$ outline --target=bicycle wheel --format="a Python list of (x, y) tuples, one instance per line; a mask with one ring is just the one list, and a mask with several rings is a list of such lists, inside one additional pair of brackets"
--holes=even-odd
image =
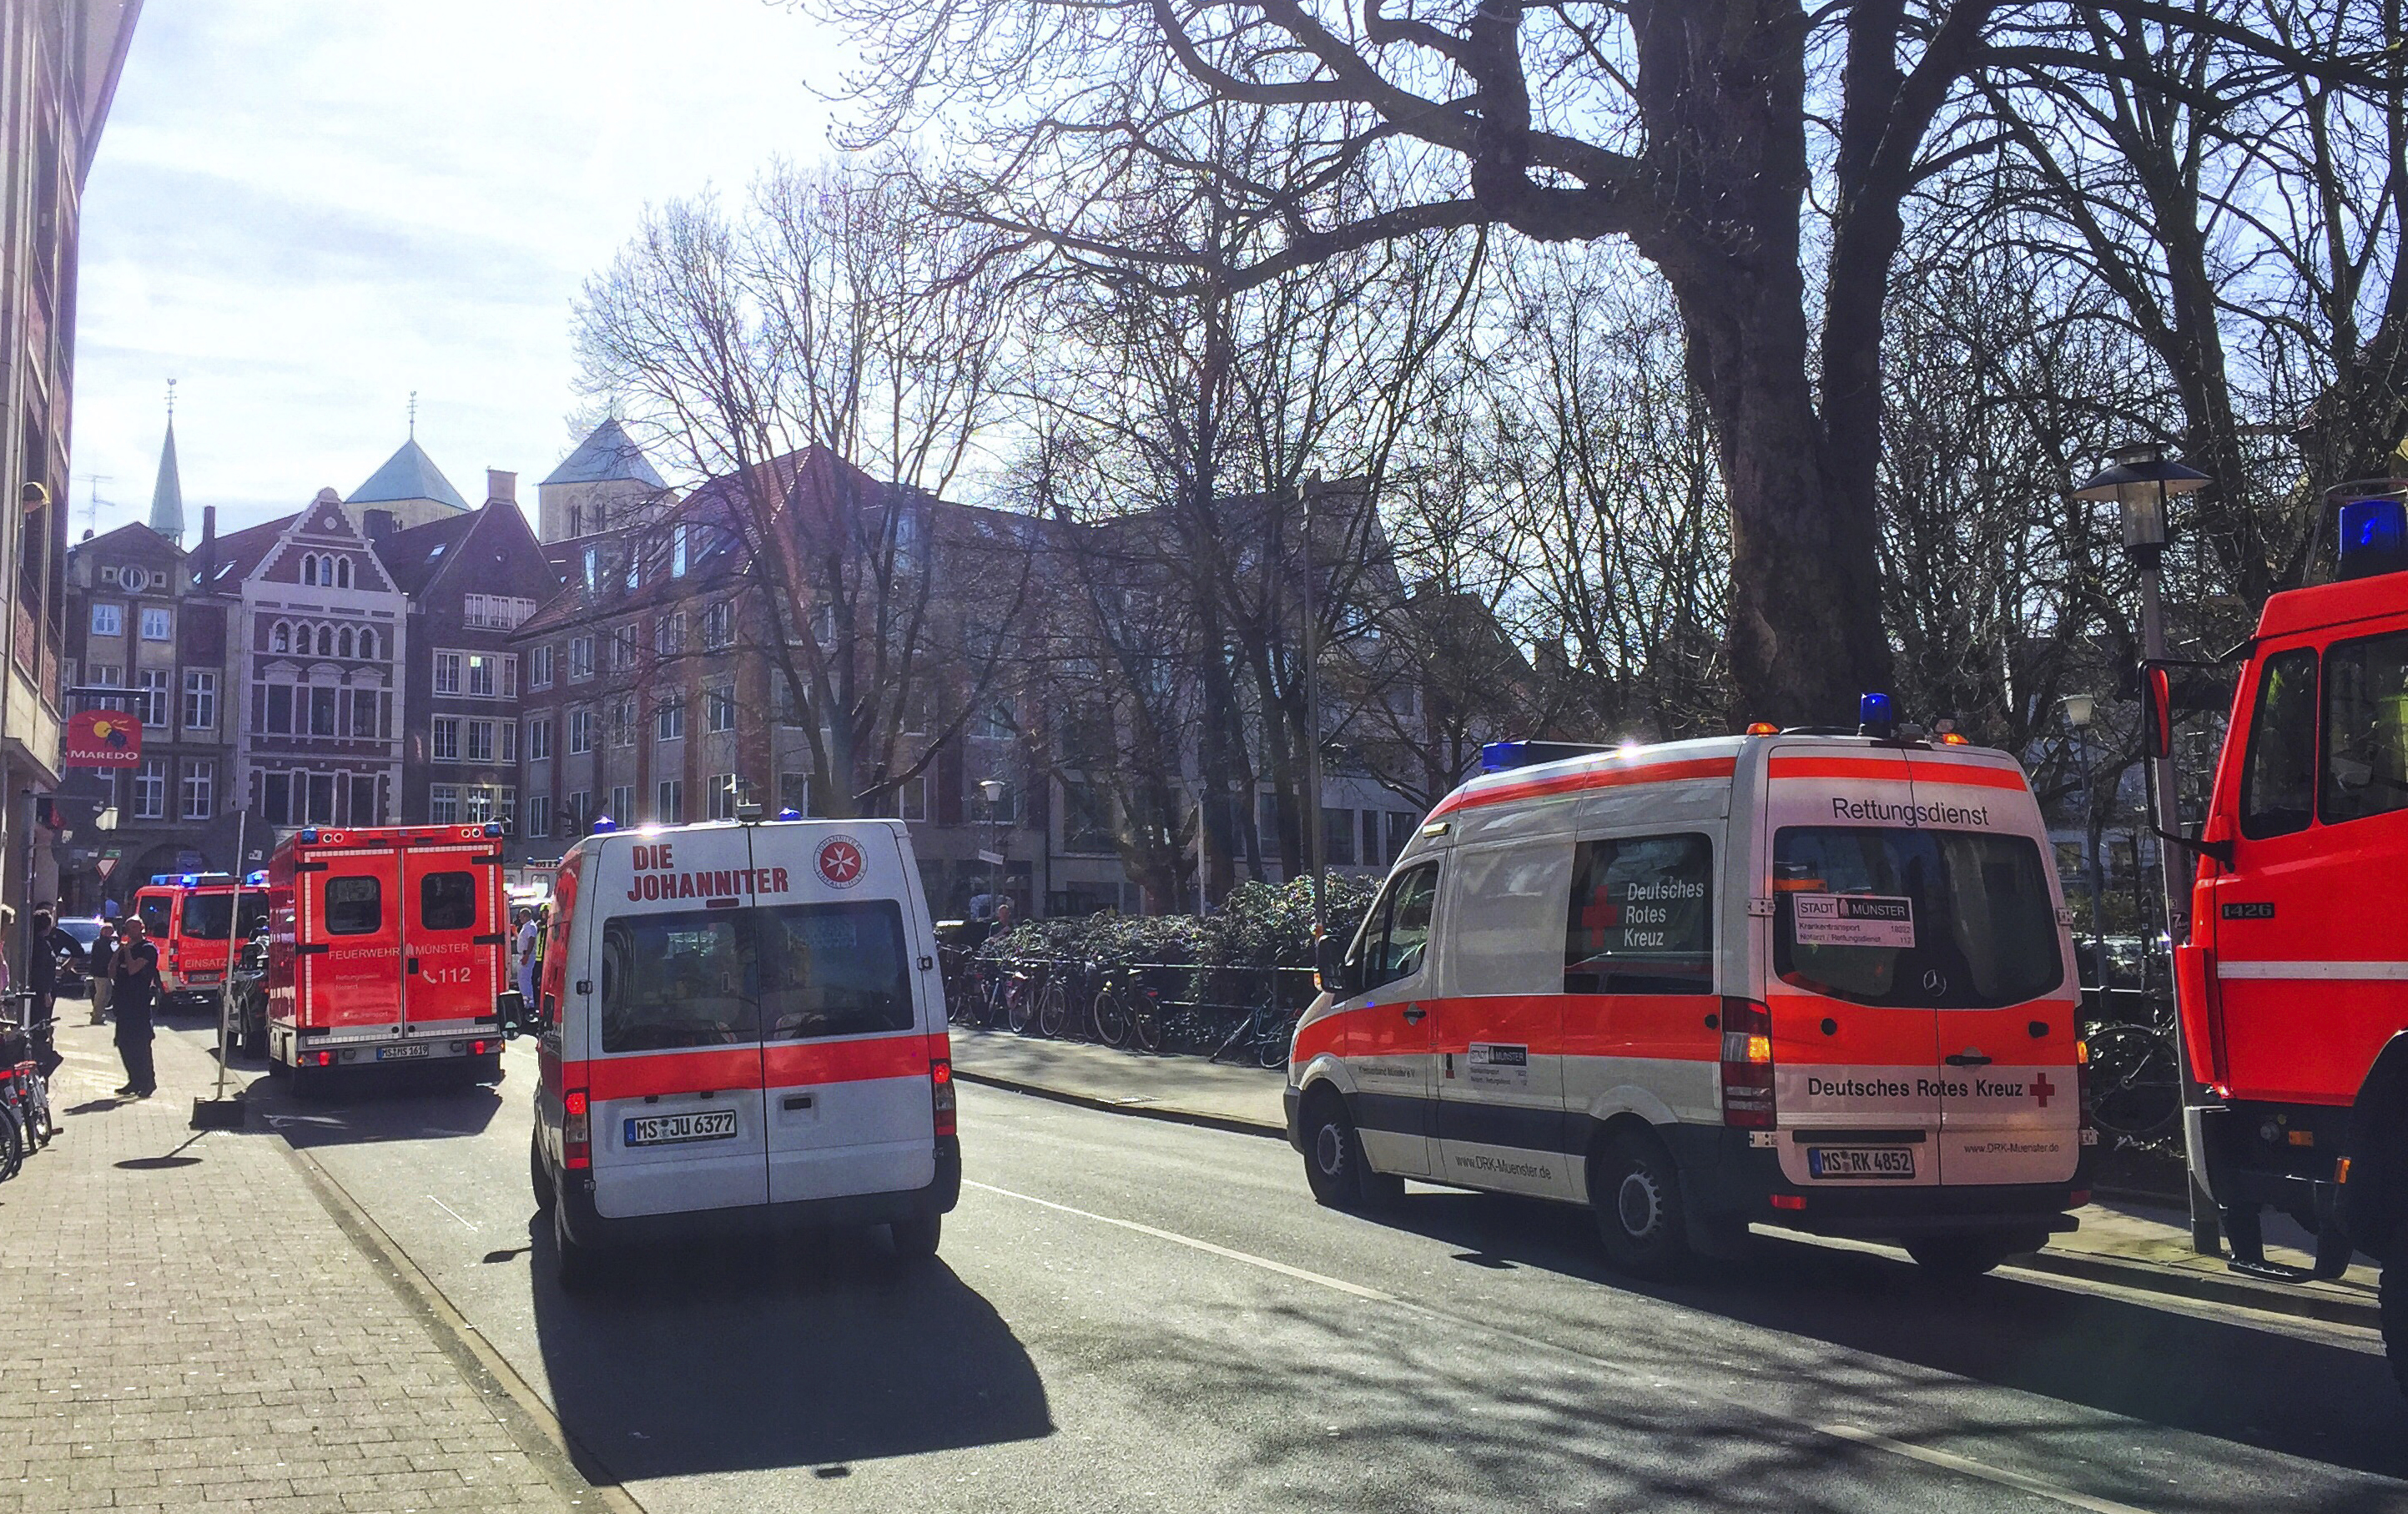
[(47, 1078), (37, 1072), (33, 1075), (30, 1088), (31, 1105), (29, 1126), (34, 1144), (45, 1148), (55, 1138), (60, 1127), (50, 1100)]
[(2140, 1138), (2161, 1134), (2174, 1125), (2180, 1115), (2180, 1085), (2171, 1035), (2148, 1025), (2114, 1025), (2098, 1028), (2088, 1039), (2092, 1121), (2101, 1131)]
[(1150, 995), (1139, 1004), (1129, 1020), (1130, 1038), (1137, 1049), (1150, 1054), (1160, 1052), (1163, 1042), (1163, 1029), (1158, 1006), (1153, 1003)]
[(1128, 1031), (1128, 1015), (1118, 995), (1111, 988), (1108, 987), (1097, 993), (1093, 1004), (1091, 1016), (1097, 1039), (1105, 1045), (1116, 1048), (1123, 1046)]
[(1058, 1038), (1068, 1027), (1070, 1017), (1068, 991), (1058, 978), (1048, 982), (1041, 997), (1038, 1017), (1038, 1027), (1040, 1036), (1049, 1038)]
[(1260, 1064), (1266, 1069), (1283, 1068), (1288, 1064), (1296, 1021), (1295, 1017), (1274, 1015), (1268, 1018), (1256, 1046)]
[(25, 1138), (22, 1119), (12, 1100), (6, 1104), (0, 1104), (0, 1181), (5, 1181), (17, 1176), (22, 1168), (25, 1153)]
[(1034, 996), (1026, 980), (1015, 980), (1006, 992), (1006, 1021), (1010, 1030), (1015, 1034), (1025, 1034), (1033, 1015)]

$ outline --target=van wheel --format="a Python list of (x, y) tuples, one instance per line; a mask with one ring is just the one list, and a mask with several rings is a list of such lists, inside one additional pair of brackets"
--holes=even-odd
[(1326, 1088), (1312, 1097), (1302, 1121), (1308, 1183), (1318, 1204), (1346, 1212), (1385, 1206), (1402, 1198), (1402, 1178), (1372, 1171), (1364, 1156), (1359, 1136), (1341, 1097)]
[(602, 1259), (594, 1249), (575, 1240), (566, 1229), (566, 1206), (555, 1202), (551, 1207), (555, 1255), (555, 1278), (563, 1292), (571, 1294), (590, 1293), (601, 1281)]
[(941, 1214), (929, 1213), (906, 1220), (890, 1222), (889, 1229), (896, 1257), (902, 1262), (920, 1262), (933, 1258), (939, 1250), (941, 1233)]
[(1905, 1249), (1923, 1271), (1936, 1278), (1967, 1279), (1988, 1273), (2019, 1250), (2030, 1249), (2018, 1243), (2024, 1238), (1985, 1233), (1921, 1236), (1905, 1242)]
[(530, 1177), (534, 1199), (538, 1212), (549, 1213), (555, 1204), (557, 1195), (553, 1179), (540, 1150), (539, 1139), (531, 1132), (530, 1146)]
[(1621, 1272), (1652, 1279), (1667, 1279), (1681, 1271), (1690, 1257), (1677, 1169), (1668, 1149), (1653, 1135), (1632, 1130), (1614, 1136), (1591, 1158), (1589, 1190), (1603, 1249), (1611, 1265)]

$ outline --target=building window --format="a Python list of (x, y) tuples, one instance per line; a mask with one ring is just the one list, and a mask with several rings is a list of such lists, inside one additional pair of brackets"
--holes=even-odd
[(638, 665), (638, 630), (634, 624), (615, 628), (610, 634), (608, 649), (608, 670), (614, 673), (629, 671)]
[(331, 626), (321, 625), (316, 632), (316, 650), (318, 656), (330, 657), (335, 654), (336, 648), (334, 631)]
[(611, 745), (620, 747), (634, 746), (636, 738), (637, 714), (637, 702), (633, 694), (615, 698), (610, 707)]
[(682, 782), (677, 779), (666, 779), (657, 785), (654, 822), (662, 824), (682, 824)]
[(461, 761), (461, 719), (457, 717), (436, 717), (431, 721), (430, 761), (454, 763)]
[(898, 817), (907, 821), (927, 821), (927, 777), (924, 774), (906, 780), (898, 787)]
[(356, 646), (354, 629), (350, 627), (345, 627), (340, 631), (337, 645), (337, 655), (347, 660), (354, 658)]
[(629, 785), (616, 785), (610, 791), (610, 807), (609, 813), (612, 820), (621, 823), (632, 823), (634, 819), (633, 788)]
[(732, 731), (736, 726), (736, 694), (733, 682), (710, 686), (705, 693), (707, 729), (713, 733)]
[(494, 721), (490, 720), (470, 720), (466, 721), (465, 760), (470, 763), (490, 764), (495, 760)]
[(514, 786), (481, 784), (470, 786), (464, 791), (465, 821), (473, 823), (502, 822), (506, 827), (511, 825), (515, 818), (516, 791)]
[(551, 834), (552, 817), (552, 800), (549, 794), (538, 793), (528, 796), (524, 835), (531, 837), (546, 837)]
[(337, 735), (339, 730), (337, 716), (337, 690), (332, 687), (315, 687), (308, 690), (309, 734), (313, 736), (331, 736)]
[(1322, 811), (1323, 836), (1323, 853), (1326, 863), (1332, 865), (1353, 865), (1355, 862), (1354, 840), (1354, 812), (1350, 808), (1324, 807)]
[(462, 691), (464, 653), (439, 650), (433, 655), (433, 692), (437, 694), (458, 695)]
[(594, 747), (594, 712), (590, 709), (573, 709), (568, 715), (567, 750), (574, 755), (591, 752)]
[(724, 600), (708, 607), (704, 614), (702, 634), (705, 650), (714, 651), (727, 650), (734, 642), (734, 601)]
[(380, 709), (391, 697), (381, 691), (368, 688), (355, 688), (350, 692), (351, 704), (350, 735), (354, 738), (377, 738), (380, 736)]
[(526, 721), (525, 753), (529, 761), (545, 761), (552, 756), (552, 722), (551, 717), (535, 717)]
[(89, 667), (90, 681), (93, 686), (115, 689), (122, 687), (122, 664), (94, 664)]
[(794, 810), (797, 814), (809, 816), (812, 814), (810, 776), (803, 772), (781, 772), (779, 776), (779, 798), (781, 808)]
[(597, 591), (601, 573), (601, 555), (598, 547), (590, 546), (584, 550), (581, 573), (583, 587), (589, 593)]
[(461, 786), (454, 784), (432, 784), (429, 791), (429, 821), (437, 824), (456, 823), (460, 821)]
[(251, 707), (253, 730), (264, 734), (289, 735), (293, 730), (293, 686), (285, 683), (255, 683)]
[(815, 607), (811, 621), (813, 641), (824, 650), (833, 649), (836, 641), (836, 607), (833, 602), (823, 602)]
[(671, 541), (671, 576), (679, 578), (686, 575), (688, 564), (687, 526), (681, 522), (673, 528)]
[(472, 593), (464, 597), (464, 622), (469, 626), (487, 629), (514, 630), (533, 612), (535, 602), (527, 598)]
[(206, 821), (213, 818), (214, 762), (195, 761), (187, 764), (181, 780), (180, 819), (189, 821)]
[(163, 758), (144, 759), (134, 778), (134, 820), (163, 820), (166, 813), (166, 761)]
[(147, 641), (165, 642), (172, 639), (171, 619), (169, 610), (163, 607), (143, 607), (140, 612), (140, 638)]
[(136, 675), (139, 693), (132, 699), (145, 727), (165, 727), (168, 724), (173, 673), (165, 669), (142, 669)]
[(664, 742), (681, 739), (684, 734), (684, 707), (681, 700), (672, 698), (660, 701), (655, 708), (656, 738)]
[(212, 671), (189, 671), (185, 674), (183, 692), (183, 727), (189, 731), (212, 729), (216, 725), (218, 689), (218, 675)]
[(377, 632), (372, 628), (363, 628), (359, 634), (357, 656), (362, 660), (378, 661), (380, 642)]
[(493, 697), (496, 694), (497, 679), (496, 660), (492, 654), (471, 653), (465, 656), (466, 680), (465, 693), (476, 697)]
[(595, 674), (594, 639), (591, 635), (570, 638), (568, 645), (568, 677), (571, 681), (581, 681), (591, 679)]
[(708, 819), (716, 820), (735, 819), (739, 791), (737, 774), (711, 774), (707, 792)]
[(655, 653), (662, 658), (671, 657), (683, 653), (686, 636), (686, 617), (681, 610), (662, 615), (655, 623)]
[(553, 685), (553, 648), (548, 644), (530, 649), (530, 687), (537, 689), (548, 689)]
[(581, 835), (592, 816), (591, 791), (571, 791), (565, 799), (561, 820), (563, 836)]
[(119, 604), (96, 602), (92, 607), (90, 634), (95, 636), (122, 636), (124, 607)]
[(345, 589), (353, 588), (353, 571), (351, 560), (347, 556), (337, 560), (337, 586)]

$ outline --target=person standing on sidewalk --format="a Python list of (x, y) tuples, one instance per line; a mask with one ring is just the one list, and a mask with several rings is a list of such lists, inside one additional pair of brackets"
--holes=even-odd
[(88, 964), (91, 999), (91, 1024), (97, 1026), (106, 1022), (113, 988), (111, 968), (118, 943), (117, 926), (113, 919), (103, 923), (90, 950)]
[(155, 1093), (155, 1076), (152, 1058), (152, 1009), (160, 985), (158, 949), (148, 940), (146, 928), (138, 916), (126, 919), (124, 941), (117, 952), (111, 968), (115, 984), (111, 1002), (117, 1018), (116, 1041), (129, 1081), (116, 1092), (140, 1098)]
[(71, 936), (57, 928), (51, 910), (46, 907), (36, 910), (33, 918), (32, 942), (26, 975), (32, 998), (27, 1024), (36, 1058), (45, 1078), (54, 1073), (62, 1060), (56, 1051), (54, 1017), (58, 982), (58, 956), (63, 950), (82, 961), (83, 951)]
[(518, 983), (524, 1004), (531, 1009), (536, 1002), (537, 943), (539, 937), (540, 929), (536, 910), (523, 910), (523, 921), (517, 936)]

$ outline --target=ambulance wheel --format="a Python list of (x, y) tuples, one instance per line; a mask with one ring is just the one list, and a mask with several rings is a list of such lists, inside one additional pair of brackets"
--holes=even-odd
[(915, 1263), (932, 1259), (939, 1250), (941, 1234), (941, 1214), (930, 1213), (907, 1220), (894, 1221), (888, 1226), (896, 1257), (899, 1262)]
[(1925, 1236), (1906, 1241), (1905, 1248), (1922, 1271), (1935, 1278), (1966, 1279), (1988, 1273), (2018, 1250), (2031, 1249), (2018, 1242), (2023, 1238), (1985, 1233)]
[(574, 1240), (567, 1229), (566, 1216), (566, 1206), (555, 1202), (552, 1207), (555, 1278), (564, 1293), (573, 1294), (590, 1292), (601, 1281), (603, 1259), (593, 1248)]
[(1655, 1280), (1677, 1275), (1690, 1257), (1677, 1169), (1669, 1150), (1651, 1134), (1627, 1129), (1611, 1137), (1591, 1159), (1589, 1189), (1601, 1240), (1610, 1265), (1627, 1274)]
[(1340, 1095), (1325, 1085), (1309, 1099), (1302, 1120), (1308, 1183), (1318, 1204), (1343, 1211), (1358, 1211), (1392, 1202), (1402, 1196), (1402, 1178), (1374, 1172), (1365, 1160), (1359, 1136)]
[(530, 1173), (533, 1196), (538, 1212), (549, 1213), (552, 1208), (556, 1200), (556, 1188), (548, 1165), (544, 1160), (538, 1140), (531, 1134), (530, 1144)]

